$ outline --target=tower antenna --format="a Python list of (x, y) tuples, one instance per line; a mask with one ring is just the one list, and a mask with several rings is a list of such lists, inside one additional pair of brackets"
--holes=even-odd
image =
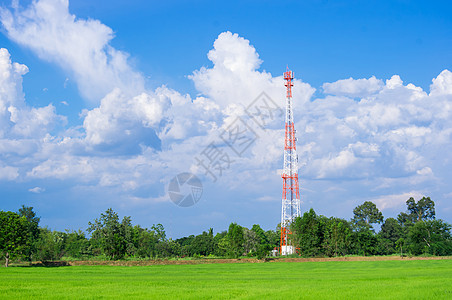
[(282, 175), (283, 181), (282, 204), (281, 227), (280, 254), (283, 255), (289, 255), (295, 253), (295, 248), (292, 240), (290, 237), (292, 233), (289, 227), (290, 225), (296, 217), (300, 216), (300, 200), (298, 176), (298, 158), (296, 150), (296, 141), (294, 125), (292, 102), (293, 72), (287, 67), (284, 77), (286, 89), (286, 105), (285, 128), (284, 159), (284, 166)]

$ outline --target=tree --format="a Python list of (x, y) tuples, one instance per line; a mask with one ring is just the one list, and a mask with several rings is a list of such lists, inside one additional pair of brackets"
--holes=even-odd
[(135, 246), (137, 256), (143, 258), (156, 256), (156, 245), (158, 242), (158, 238), (154, 231), (146, 229), (147, 228), (142, 228), (138, 225), (133, 227), (133, 242)]
[(229, 244), (228, 255), (237, 258), (243, 254), (244, 250), (243, 246), (244, 242), (244, 237), (243, 228), (235, 223), (231, 223), (229, 227), (227, 236)]
[(322, 246), (324, 250), (326, 255), (330, 256), (334, 256), (343, 255), (347, 254), (349, 250), (351, 242), (351, 229), (349, 224), (346, 220), (338, 218), (332, 217), (327, 220), (325, 227), (324, 236), (324, 240)]
[(128, 241), (126, 234), (126, 227), (131, 226), (130, 221), (130, 217), (125, 217), (122, 223), (119, 223), (119, 215), (110, 208), (104, 213), (102, 213), (100, 219), (95, 219), (93, 223), (89, 222), (88, 232), (92, 233), (92, 239), (95, 239), (105, 255), (111, 259), (122, 259), (127, 252)]
[(5, 266), (8, 267), (10, 258), (14, 258), (23, 254), (25, 250), (29, 247), (31, 242), (30, 237), (28, 234), (28, 223), (27, 218), (16, 213), (8, 211), (6, 212), (0, 210), (0, 251), (5, 258)]
[(352, 237), (354, 252), (359, 255), (372, 255), (377, 253), (378, 238), (375, 234), (372, 224), (381, 223), (383, 222), (383, 216), (374, 203), (367, 201), (358, 206), (353, 210), (354, 216), (351, 221), (354, 227), (354, 231)]
[(223, 231), (218, 233), (217, 233), (214, 238), (216, 246), (214, 250), (214, 254), (217, 256), (227, 256), (230, 248), (228, 237), (227, 235), (228, 233), (227, 231)]
[(280, 236), (281, 234), (280, 229), (280, 225), (279, 227), (278, 225), (276, 230), (269, 230), (265, 232), (265, 234), (268, 240), (269, 244), (271, 248), (278, 248), (280, 243)]
[(429, 220), (425, 221), (420, 221), (414, 224), (409, 230), (408, 237), (410, 250), (415, 255), (423, 254), (423, 253), (435, 255), (452, 255), (452, 250), (451, 225), (440, 220)]
[(404, 212), (401, 212), (397, 217), (397, 219), (398, 223), (403, 227), (401, 228), (406, 228), (410, 226), (415, 223), (416, 220), (412, 217), (415, 217), (411, 215)]
[(413, 197), (411, 197), (406, 201), (407, 207), (407, 209), (410, 215), (412, 220), (414, 220), (414, 222), (422, 221), (431, 220), (435, 219), (435, 205), (434, 201), (431, 200), (430, 197), (424, 197), (417, 202), (415, 201)]
[(215, 240), (213, 236), (213, 230), (211, 227), (208, 232), (204, 232), (200, 235), (194, 237), (190, 246), (191, 250), (191, 255), (195, 254), (200, 255), (206, 256), (213, 253), (216, 245)]
[(47, 228), (40, 228), (40, 237), (36, 245), (37, 249), (36, 258), (41, 261), (58, 260), (64, 256), (67, 244), (66, 245), (67, 238), (67, 234), (63, 232), (53, 231)]
[[(27, 207), (23, 205), (22, 206), (19, 210), (18, 213), (22, 218), (22, 216), (26, 218), (28, 222), (32, 224), (33, 226), (33, 228), (32, 228), (35, 233), (35, 231), (37, 232), (36, 228), (38, 227), (40, 220), (40, 218), (35, 215), (37, 214), (33, 211), (33, 207)], [(36, 233), (39, 234), (39, 233), (40, 232)]]
[(309, 211), (304, 213), (302, 217), (296, 217), (292, 225), (293, 237), (295, 243), (300, 249), (301, 254), (305, 256), (317, 256), (321, 254), (321, 246), (324, 238), (323, 234), (326, 221), (324, 216), (317, 216), (314, 210), (311, 208)]
[(395, 244), (397, 248), (400, 248), (400, 254), (402, 258), (403, 255), (403, 248), (405, 244), (405, 242), (404, 238), (399, 238), (396, 242)]
[(244, 252), (248, 255), (252, 255), (257, 251), (260, 240), (255, 231), (247, 229), (248, 228), (243, 228), (244, 246)]
[(131, 217), (129, 216), (125, 216), (122, 221), (120, 225), (120, 234), (123, 240), (125, 249), (124, 248), (124, 253), (129, 256), (133, 256), (135, 254), (136, 250), (135, 246), (133, 242), (133, 238), (134, 232), (132, 224)]
[(354, 215), (352, 221), (358, 231), (365, 229), (369, 229), (374, 230), (372, 224), (379, 223), (383, 223), (383, 215), (378, 209), (375, 204), (369, 201), (365, 201), (362, 205), (357, 206), (353, 211)]
[(66, 233), (66, 240), (65, 244), (64, 253), (67, 257), (68, 256), (75, 258), (81, 258), (88, 254), (89, 241), (88, 240), (85, 235), (85, 233), (81, 230), (75, 231), (71, 231), (67, 230)]
[(24, 255), (28, 258), (31, 263), (32, 260), (32, 255), (36, 250), (36, 242), (38, 239), (40, 234), (39, 227), (40, 218), (35, 215), (37, 214), (33, 211), (33, 207), (27, 207), (23, 205), (18, 212), (19, 216), (26, 218), (27, 222), (27, 230), (29, 242), (27, 247), (24, 250)]
[(397, 240), (404, 236), (403, 229), (396, 219), (392, 218), (387, 218), (383, 224), (379, 233), (380, 240), (380, 247), (379, 252), (382, 254), (391, 254), (395, 252), (397, 247), (396, 242)]
[(190, 236), (177, 239), (176, 241), (181, 247), (181, 255), (185, 257), (186, 256), (193, 256), (193, 249), (192, 244), (195, 237), (194, 235), (190, 235)]
[(266, 235), (264, 230), (258, 224), (254, 224), (251, 230), (255, 232), (259, 240), (259, 244), (267, 244), (269, 243), (268, 238)]
[(166, 257), (179, 256), (181, 251), (181, 247), (178, 242), (171, 240), (173, 239), (169, 239), (164, 241), (159, 241), (156, 245), (156, 249), (157, 257)]
[(375, 255), (378, 251), (377, 247), (379, 243), (378, 237), (372, 230), (368, 229), (364, 229), (357, 231), (353, 232), (351, 237), (352, 243), (352, 253), (359, 255)]
[(166, 239), (166, 233), (162, 224), (153, 224), (151, 228), (154, 232), (159, 241), (165, 241)]
[(269, 237), (262, 228), (258, 224), (254, 224), (251, 230), (255, 233), (258, 240), (257, 250), (255, 252), (258, 259), (262, 259), (268, 255), (270, 250), (275, 246), (270, 245)]

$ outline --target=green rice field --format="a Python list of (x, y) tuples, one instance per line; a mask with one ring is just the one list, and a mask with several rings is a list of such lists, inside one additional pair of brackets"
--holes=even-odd
[(452, 259), (440, 260), (392, 261), (350, 261), (304, 262), (231, 263), (219, 264), (132, 266), (77, 266), (55, 267), (20, 267), (0, 268), (0, 299), (95, 299), (99, 298), (178, 299), (335, 299), (452, 299)]

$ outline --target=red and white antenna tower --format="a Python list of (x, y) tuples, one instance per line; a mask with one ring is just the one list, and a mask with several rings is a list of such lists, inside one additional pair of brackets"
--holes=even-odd
[(283, 255), (289, 255), (295, 253), (295, 248), (290, 238), (291, 232), (289, 228), (290, 224), (296, 217), (300, 216), (300, 200), (298, 176), (298, 157), (296, 151), (296, 139), (295, 134), (292, 104), (293, 71), (292, 73), (287, 66), (287, 70), (284, 74), (285, 85), (287, 89), (286, 98), (285, 134), (284, 153), (284, 167), (282, 175), (283, 181), (282, 206), (281, 227), (280, 254)]

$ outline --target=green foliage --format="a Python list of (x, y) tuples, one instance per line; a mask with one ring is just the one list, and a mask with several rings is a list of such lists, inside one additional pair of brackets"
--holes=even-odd
[(158, 240), (159, 241), (161, 242), (166, 241), (166, 234), (164, 228), (162, 224), (153, 224), (151, 228), (154, 232)]
[(400, 249), (400, 254), (402, 257), (403, 253), (403, 248), (405, 245), (405, 239), (403, 238), (399, 238), (396, 242), (396, 244), (395, 242), (396, 247)]
[(170, 239), (163, 241), (159, 241), (156, 245), (156, 257), (159, 258), (164, 258), (178, 256), (180, 255), (181, 249), (180, 245), (176, 242)]
[(353, 211), (354, 215), (352, 222), (354, 230), (351, 236), (352, 246), (351, 253), (359, 255), (374, 255), (378, 253), (379, 240), (379, 236), (375, 234), (372, 224), (382, 223), (384, 219), (382, 213), (378, 209), (375, 204), (369, 201), (365, 201), (362, 205), (357, 206)]
[(269, 244), (269, 240), (263, 229), (258, 224), (254, 224), (251, 229), (256, 235), (259, 240), (259, 244)]
[(243, 232), (244, 242), (243, 244), (244, 248), (244, 253), (246, 253), (248, 257), (249, 256), (253, 256), (256, 252), (260, 243), (260, 239), (257, 235), (255, 231), (247, 229), (248, 228), (243, 228)]
[(426, 221), (420, 221), (410, 227), (408, 235), (409, 245), (410, 252), (416, 255), (424, 254), (439, 255), (452, 255), (452, 241), (450, 232), (451, 228), (451, 225), (440, 220), (428, 220)]
[(311, 208), (309, 211), (304, 213), (302, 217), (296, 217), (291, 227), (293, 234), (293, 240), (300, 250), (301, 255), (306, 256), (317, 256), (321, 255), (322, 251), (322, 245), (324, 238), (324, 230), (326, 223), (326, 217), (322, 216), (317, 216), (314, 210)]
[(216, 256), (225, 257), (229, 255), (230, 255), (230, 248), (231, 250), (229, 239), (227, 235), (226, 235), (217, 240), (219, 241), (217, 243), (217, 248), (214, 253), (215, 253)]
[(215, 240), (213, 236), (213, 230), (211, 227), (208, 232), (203, 232), (202, 234), (195, 237), (194, 238), (191, 244), (191, 255), (195, 254), (205, 256), (207, 256), (214, 253), (214, 250), (216, 246), (216, 244)]
[(92, 239), (96, 240), (97, 244), (111, 260), (123, 258), (130, 249), (129, 247), (132, 241), (129, 226), (131, 228), (130, 217), (125, 217), (121, 223), (119, 222), (119, 218), (116, 212), (115, 212), (110, 208), (104, 213), (102, 213), (100, 219), (95, 219), (93, 223), (89, 222), (88, 232), (92, 233)]
[(434, 202), (429, 198), (431, 197), (424, 197), (417, 202), (413, 199), (415, 198), (410, 197), (406, 202), (407, 206), (407, 209), (411, 218), (409, 219), (414, 220), (414, 222), (422, 221), (431, 220), (435, 219), (435, 206)]
[(40, 238), (36, 245), (37, 249), (36, 258), (42, 261), (59, 260), (64, 256), (65, 252), (66, 242), (67, 238), (67, 234), (62, 232), (54, 231), (49, 230), (51, 229), (45, 228), (40, 228)]
[(278, 248), (280, 243), (280, 227), (278, 231), (278, 229), (274, 231), (275, 230), (269, 230), (265, 232), (267, 238), (270, 246), (272, 247), (270, 248)]
[(363, 230), (356, 231), (352, 233), (351, 238), (352, 246), (351, 253), (362, 256), (375, 255), (378, 253), (378, 248), (379, 240), (377, 235), (370, 229), (361, 229)]
[(235, 223), (231, 223), (229, 227), (228, 233), (227, 236), (229, 244), (229, 248), (227, 252), (228, 255), (232, 257), (238, 258), (239, 257), (243, 254), (244, 250), (244, 238), (243, 227), (240, 226)]
[(324, 239), (322, 245), (325, 255), (329, 256), (333, 256), (344, 255), (348, 254), (351, 242), (351, 230), (349, 222), (343, 219), (332, 217), (326, 221), (326, 225), (324, 227)]
[(375, 204), (369, 201), (365, 201), (362, 205), (357, 206), (353, 211), (354, 215), (352, 221), (357, 231), (365, 230), (369, 229), (374, 230), (372, 224), (379, 223), (383, 223), (383, 215), (378, 209)]
[[(92, 233), (88, 238), (82, 230), (61, 232), (39, 227), (39, 219), (31, 207), (22, 206), (17, 213), (0, 211), (0, 253), (5, 257), (7, 253), (13, 258), (42, 260), (79, 259), (138, 259), (190, 257), (194, 258), (207, 257), (239, 257), (244, 255), (261, 258), (268, 256), (271, 250), (279, 248), (280, 236), (280, 225), (274, 230), (264, 231), (258, 224), (254, 224), (250, 230), (232, 222), (227, 230), (214, 235), (212, 228), (197, 235), (192, 235), (175, 240), (168, 239), (162, 224), (153, 225), (151, 229), (143, 228), (138, 225), (133, 226), (131, 217), (125, 217), (120, 221), (118, 214), (110, 208), (97, 219), (89, 223), (88, 233)], [(292, 233), (290, 237), (300, 254), (309, 257), (352, 255), (387, 255), (406, 252), (413, 255), (452, 255), (451, 226), (441, 220), (435, 220), (434, 202), (429, 198), (424, 197), (417, 202), (411, 197), (407, 202), (407, 211), (399, 214), (397, 219), (389, 218), (382, 224), (380, 232), (376, 235), (372, 224), (383, 222), (383, 215), (372, 202), (365, 202), (354, 209), (354, 216), (350, 222), (343, 219), (318, 215), (311, 209), (293, 221), (290, 227)]]
[(387, 255), (387, 254), (391, 254), (396, 252), (396, 241), (400, 239), (400, 238), (404, 236), (403, 228), (396, 219), (392, 218), (388, 218), (384, 222), (378, 235), (379, 237), (379, 253)]
[(276, 235), (274, 231), (270, 230), (266, 233), (258, 224), (254, 224), (251, 230), (254, 234), (256, 239), (255, 247), (254, 251), (250, 253), (252, 256), (256, 256), (258, 259), (262, 259), (269, 255), (270, 251), (276, 246), (278, 239), (274, 242), (272, 242), (272, 239), (277, 238), (280, 238), (275, 236)]
[(29, 242), (27, 247), (25, 248), (23, 254), (31, 263), (32, 259), (32, 255), (36, 250), (36, 243), (39, 237), (39, 226), (40, 218), (35, 215), (37, 214), (33, 211), (33, 207), (27, 207), (23, 205), (18, 212), (19, 216), (27, 218), (27, 233)]
[(21, 216), (16, 213), (8, 211), (6, 212), (0, 210), (0, 252), (3, 254), (1, 255), (6, 257), (8, 263), (8, 258), (14, 258), (21, 257), (27, 254), (30, 246), (31, 246), (32, 240), (28, 230), (29, 230), (29, 223), (25, 216)]
[(258, 259), (262, 259), (268, 256), (269, 252), (271, 251), (273, 247), (269, 244), (259, 244), (255, 253), (254, 254)]
[(147, 228), (142, 228), (138, 225), (133, 227), (133, 243), (136, 250), (135, 255), (140, 258), (148, 258), (157, 256), (156, 246), (159, 241), (159, 238), (155, 232), (151, 230), (145, 229)]
[(65, 244), (64, 251), (64, 256), (69, 256), (69, 257), (81, 259), (85, 257), (90, 254), (89, 251), (89, 241), (86, 237), (84, 232), (80, 230), (76, 231), (67, 231), (66, 234)]

